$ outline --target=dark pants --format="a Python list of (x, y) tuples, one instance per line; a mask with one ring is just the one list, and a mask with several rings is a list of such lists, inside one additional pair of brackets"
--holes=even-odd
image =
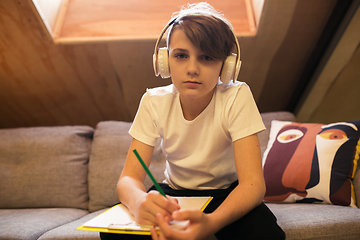
[[(220, 240), (252, 239), (266, 240), (285, 239), (285, 234), (281, 228), (277, 225), (276, 218), (263, 202), (262, 203), (240, 219), (225, 227), (214, 235)], [(161, 187), (167, 195), (174, 196), (212, 196), (213, 200), (209, 204), (204, 211), (206, 213), (211, 213), (223, 202), (233, 189), (237, 186), (237, 182), (235, 182), (228, 189), (210, 190), (175, 190), (164, 184), (160, 184)], [(123, 240), (140, 239), (149, 240), (152, 236), (127, 235), (121, 234), (112, 234), (100, 233), (101, 240), (108, 240), (119, 239)], [(148, 190), (155, 190), (155, 186)]]

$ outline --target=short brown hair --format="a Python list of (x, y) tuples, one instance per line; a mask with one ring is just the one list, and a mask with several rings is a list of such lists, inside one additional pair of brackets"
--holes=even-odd
[(171, 33), (173, 29), (178, 26), (183, 30), (191, 42), (198, 48), (206, 54), (215, 59), (218, 59), (224, 61), (231, 53), (235, 45), (235, 40), (231, 24), (217, 11), (213, 7), (206, 3), (200, 3), (196, 4), (190, 4), (183, 8), (178, 12), (175, 15), (172, 26), (168, 30), (167, 44), (169, 48)]

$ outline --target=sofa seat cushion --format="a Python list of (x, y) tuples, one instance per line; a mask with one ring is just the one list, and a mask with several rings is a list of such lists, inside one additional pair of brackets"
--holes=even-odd
[[(84, 240), (100, 240), (99, 234), (100, 233), (96, 231), (92, 231), (76, 230), (76, 228), (77, 228), (98, 215), (107, 210), (108, 208), (100, 210), (91, 213), (77, 220), (58, 227), (54, 229), (47, 232), (38, 239), (39, 240), (75, 240), (79, 239)], [(215, 240), (217, 239), (214, 235), (210, 237), (205, 240)]]
[(15, 239), (30, 240), (37, 239), (46, 232), (52, 229), (62, 225), (66, 223), (71, 222), (84, 216), (89, 213), (88, 211), (79, 209), (61, 208), (46, 208), (40, 209), (0, 209), (0, 239), (5, 239), (10, 240)]
[(103, 209), (91, 213), (81, 218), (58, 227), (51, 230), (47, 232), (38, 239), (39, 240), (74, 240), (78, 239), (85, 240), (100, 240), (99, 233), (99, 232), (94, 231), (90, 231), (76, 230), (79, 226), (83, 225), (86, 222), (95, 217), (103, 212), (108, 209)]
[(347, 239), (360, 239), (360, 209), (347, 207), (343, 206), (322, 204), (288, 203), (266, 203), (266, 204), (276, 216), (280, 227), (285, 231), (287, 240), (298, 239), (332, 239), (336, 240)]

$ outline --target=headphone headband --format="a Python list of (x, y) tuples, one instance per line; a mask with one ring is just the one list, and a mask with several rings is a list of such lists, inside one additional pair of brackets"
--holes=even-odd
[(167, 30), (177, 19), (177, 17), (171, 19), (163, 29), (158, 38), (156, 42), (153, 57), (153, 66), (155, 74), (155, 76), (159, 76), (159, 72), (157, 68), (158, 49), (158, 46), (163, 36)]
[[(163, 29), (158, 38), (155, 45), (153, 57), (153, 65), (154, 71), (156, 76), (159, 76), (160, 72), (158, 68), (158, 60), (159, 44), (163, 36), (169, 27), (176, 22), (176, 21), (179, 17), (178, 15), (178, 17), (172, 18)], [(234, 31), (229, 27), (234, 37), (236, 49), (237, 49), (235, 68), (231, 77), (235, 83), (235, 81), (239, 74), (241, 65), (240, 54), (240, 48), (238, 40), (236, 35)], [(162, 78), (166, 78), (170, 76), (170, 74), (164, 74), (167, 76), (162, 76)], [(222, 21), (224, 20), (219, 19)], [(180, 16), (181, 17), (183, 17), (184, 16)], [(230, 78), (229, 81), (231, 80)]]

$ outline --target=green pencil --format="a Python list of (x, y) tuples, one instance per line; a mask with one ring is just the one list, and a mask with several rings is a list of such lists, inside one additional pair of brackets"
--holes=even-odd
[(166, 195), (165, 194), (155, 179), (146, 165), (143, 161), (139, 154), (138, 153), (136, 149), (133, 150), (133, 151), (136, 156), (140, 162), (146, 172), (152, 181), (157, 190), (166, 198)]

